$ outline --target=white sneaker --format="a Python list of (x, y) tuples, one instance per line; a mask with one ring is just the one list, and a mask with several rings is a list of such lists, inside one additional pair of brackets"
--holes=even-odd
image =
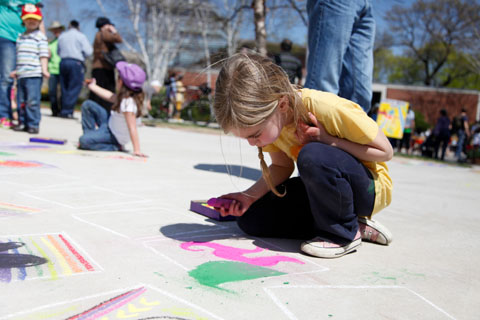
[(301, 249), (303, 252), (316, 257), (325, 258), (337, 258), (356, 250), (361, 244), (362, 240), (358, 232), (356, 236), (352, 242), (344, 244), (337, 244), (325, 239), (321, 237), (316, 237), (308, 241), (302, 242)]
[(390, 244), (393, 240), (392, 233), (384, 226), (377, 221), (368, 219), (364, 217), (358, 217), (359, 228), (359, 232), (360, 230), (362, 240), (379, 244), (386, 245)]

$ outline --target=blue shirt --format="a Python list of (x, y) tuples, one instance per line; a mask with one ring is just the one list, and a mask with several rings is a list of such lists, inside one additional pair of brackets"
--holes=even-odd
[(93, 49), (86, 36), (75, 28), (71, 28), (67, 31), (62, 33), (58, 39), (58, 53), (61, 59), (69, 58), (74, 59), (81, 61), (84, 61), (86, 57), (90, 56), (93, 52)]
[(0, 0), (0, 37), (7, 39), (13, 42), (17, 40), (18, 36), (25, 31), (21, 18), (21, 9), (20, 5), (23, 5), (28, 3), (35, 4), (39, 2), (39, 0)]

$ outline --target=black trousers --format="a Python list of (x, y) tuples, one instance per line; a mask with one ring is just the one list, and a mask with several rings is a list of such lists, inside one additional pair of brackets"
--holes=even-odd
[[(105, 69), (101, 68), (97, 68), (92, 70), (92, 78), (96, 78), (96, 83), (101, 87), (115, 93), (115, 89), (116, 85), (115, 76), (114, 70)], [(109, 112), (112, 105), (112, 103), (104, 100), (91, 91), (90, 90), (89, 99), (94, 101), (99, 104)]]
[(358, 230), (357, 216), (370, 216), (373, 210), (375, 195), (374, 181), (370, 172), (362, 163), (350, 154), (339, 149), (320, 143), (310, 143), (303, 147), (297, 160), (297, 164), (300, 176), (288, 179), (278, 189), (282, 192), (286, 187), (286, 195), (281, 198), (270, 192), (251, 205), (245, 214), (237, 219), (238, 226), (248, 234), (261, 237), (269, 237), (303, 239), (309, 239), (317, 236), (321, 236), (335, 242), (352, 241)]

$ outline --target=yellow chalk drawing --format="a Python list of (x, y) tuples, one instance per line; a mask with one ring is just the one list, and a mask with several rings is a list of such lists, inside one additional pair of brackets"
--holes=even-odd
[(196, 320), (208, 320), (208, 318), (198, 316), (198, 315), (191, 311), (192, 310), (181, 308), (176, 307), (172, 308), (163, 308), (162, 311), (165, 312), (169, 313), (176, 316), (187, 317), (193, 318)]
[(146, 297), (142, 297), (140, 300), (140, 303), (147, 306), (153, 306), (158, 305), (161, 303), (158, 301), (146, 302), (148, 301), (144, 298)]

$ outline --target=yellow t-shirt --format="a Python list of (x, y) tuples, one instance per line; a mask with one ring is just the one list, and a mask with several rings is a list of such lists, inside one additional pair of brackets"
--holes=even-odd
[[(349, 140), (359, 144), (367, 144), (374, 140), (378, 132), (379, 128), (376, 122), (371, 119), (357, 104), (331, 93), (308, 89), (302, 89), (301, 92), (303, 102), (308, 111), (315, 115), (318, 120), (325, 128), (330, 135)], [(389, 205), (391, 201), (393, 185), (389, 175), (387, 165), (383, 162), (361, 161), (371, 172), (375, 183), (375, 203), (372, 215)], [(284, 127), (278, 139), (271, 144), (261, 148), (266, 152), (275, 152), (282, 151), (295, 162), (302, 147), (295, 136), (296, 126), (293, 124)]]

